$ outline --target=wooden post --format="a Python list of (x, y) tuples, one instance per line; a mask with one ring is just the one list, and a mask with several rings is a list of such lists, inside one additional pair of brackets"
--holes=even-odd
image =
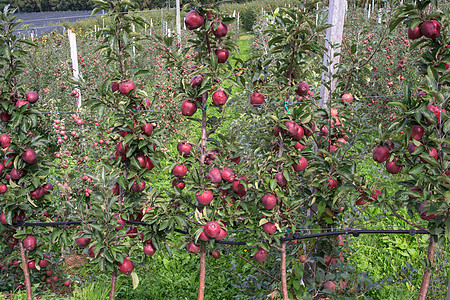
[[(324, 56), (323, 65), (328, 68), (328, 72), (322, 72), (322, 84), (320, 92), (321, 98), (319, 105), (321, 107), (325, 107), (329, 101), (330, 95), (334, 90), (336, 86), (337, 80), (331, 77), (336, 73), (335, 65), (339, 63), (341, 57), (334, 54), (340, 54), (340, 46), (342, 42), (344, 22), (345, 21), (346, 7), (347, 0), (330, 0), (328, 19), (328, 23), (332, 25), (332, 27), (328, 28), (326, 32), (326, 40), (325, 45), (327, 49), (327, 52)], [(331, 80), (330, 90), (323, 84), (330, 80)], [(332, 45), (337, 45), (337, 48), (333, 48)]]
[(25, 250), (23, 245), (22, 240), (19, 240), (20, 251), (23, 269), (25, 281), (26, 290), (27, 296), (27, 300), (33, 300), (32, 291), (30, 276), (28, 265), (28, 262), (26, 256)]
[[(76, 35), (70, 30), (68, 30), (68, 34), (71, 51), (71, 57), (72, 63), (73, 75), (77, 80), (79, 77), (79, 69), (77, 51)], [(77, 108), (80, 109), (81, 107), (81, 91), (78, 89), (76, 89), (79, 95), (77, 99)]]
[(176, 29), (178, 38), (178, 42), (180, 51), (181, 51), (181, 15), (180, 0), (176, 0)]

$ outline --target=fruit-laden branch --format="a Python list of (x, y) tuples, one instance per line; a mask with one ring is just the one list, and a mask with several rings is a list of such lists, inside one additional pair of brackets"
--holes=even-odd
[(407, 223), (409, 225), (413, 226), (422, 230), (428, 231), (429, 230), (425, 228), (412, 222), (407, 220), (401, 216), (392, 208), (392, 215), (393, 215)]

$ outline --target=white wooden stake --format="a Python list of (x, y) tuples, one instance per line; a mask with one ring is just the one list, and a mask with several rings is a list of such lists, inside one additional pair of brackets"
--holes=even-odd
[(381, 24), (382, 20), (382, 12), (381, 8), (378, 12), (378, 24)]
[(233, 17), (237, 16), (236, 15), (236, 11), (234, 9), (233, 13)]
[[(68, 30), (68, 34), (71, 51), (71, 58), (72, 62), (73, 76), (77, 79), (79, 79), (79, 69), (77, 51), (76, 35), (70, 30)], [(81, 107), (81, 92), (77, 87), (77, 91), (79, 95), (77, 99), (77, 106), (79, 110)]]
[(179, 47), (180, 52), (181, 50), (181, 15), (180, 0), (176, 0), (176, 28), (178, 41)]
[(168, 22), (165, 22), (165, 35), (168, 35), (168, 29), (169, 31), (168, 26)]
[(34, 29), (32, 29), (31, 34), (31, 40), (33, 41), (35, 36), (34, 31)]
[(240, 30), (240, 14), (238, 11), (237, 18), (237, 22), (238, 30)]
[(317, 10), (316, 15), (316, 22), (315, 23), (317, 27), (318, 19), (318, 15), (319, 5), (320, 4), (316, 3), (316, 12)]
[(372, 0), (372, 10), (374, 13), (375, 9), (375, 4), (374, 0)]
[(369, 4), (368, 7), (368, 13), (367, 18), (369, 19), (370, 18), (371, 10), (371, 4)]
[[(136, 54), (136, 53), (135, 49), (136, 51), (134, 44), (132, 48), (134, 58)], [(135, 25), (133, 24), (131, 24), (132, 31), (135, 32)]]
[[(345, 10), (347, 0), (330, 0), (329, 6), (328, 23), (332, 25), (332, 27), (328, 28), (326, 32), (326, 39), (325, 46), (328, 52), (324, 54), (323, 64), (328, 70), (328, 72), (322, 72), (322, 83), (320, 93), (321, 99), (319, 105), (321, 107), (327, 106), (329, 96), (334, 90), (338, 81), (332, 77), (336, 72), (335, 66), (339, 63), (340, 56), (335, 54), (340, 54), (340, 46), (342, 42), (344, 24), (346, 11)], [(331, 79), (330, 90), (328, 90), (324, 83), (329, 81)], [(333, 48), (332, 45), (337, 45), (337, 48)]]
[(152, 35), (153, 23), (152, 18), (150, 21), (150, 35)]

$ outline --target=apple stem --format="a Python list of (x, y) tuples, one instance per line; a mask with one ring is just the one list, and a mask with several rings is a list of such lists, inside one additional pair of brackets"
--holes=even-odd
[[(427, 291), (429, 286), (429, 282), (431, 277), (431, 269), (430, 267), (426, 267), (423, 278), (419, 294), (418, 300), (426, 300)], [(434, 258), (435, 248), (435, 243), (434, 239), (432, 235), (430, 235), (429, 240), (429, 244), (427, 253), (427, 257), (430, 263), (432, 264)]]
[(25, 283), (27, 296), (27, 300), (31, 300), (33, 299), (32, 294), (32, 290), (31, 286), (30, 275), (29, 271), (28, 264), (24, 247), (22, 241), (19, 241), (20, 251), (23, 268), (24, 275), (25, 279)]
[(289, 299), (288, 295), (287, 284), (286, 257), (286, 241), (283, 241), (281, 244), (281, 276), (282, 294), (283, 300), (287, 300)]
[(203, 300), (204, 298), (205, 285), (206, 275), (206, 247), (204, 244), (200, 244), (200, 272), (199, 283), (198, 296), (198, 300)]
[(111, 287), (110, 296), (110, 300), (115, 300), (116, 285), (117, 279), (117, 270), (115, 266), (113, 268), (112, 274)]

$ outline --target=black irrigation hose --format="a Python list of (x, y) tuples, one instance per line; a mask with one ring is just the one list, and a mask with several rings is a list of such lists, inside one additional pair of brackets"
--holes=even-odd
[[(281, 237), (280, 241), (285, 241), (300, 240), (312, 238), (316, 238), (328, 236), (341, 235), (347, 235), (351, 234), (355, 237), (357, 237), (361, 234), (408, 234), (412, 236), (418, 234), (429, 234), (431, 233), (425, 230), (419, 230), (412, 229), (408, 230), (347, 230), (321, 233), (305, 235), (301, 235), (295, 232), (292, 237), (282, 238)], [(23, 222), (18, 222), (12, 224), (15, 226), (36, 226), (41, 227), (56, 226), (79, 225), (83, 223), (82, 221), (56, 222)], [(218, 244), (233, 245), (246, 245), (246, 242), (236, 241), (222, 241), (220, 240), (215, 242)], [(127, 224), (138, 225), (149, 225), (148, 223), (140, 221), (126, 221)], [(176, 229), (173, 231), (184, 234), (188, 234), (188, 231), (182, 230), (180, 229)], [(94, 223), (94, 221), (88, 221), (89, 224)]]

